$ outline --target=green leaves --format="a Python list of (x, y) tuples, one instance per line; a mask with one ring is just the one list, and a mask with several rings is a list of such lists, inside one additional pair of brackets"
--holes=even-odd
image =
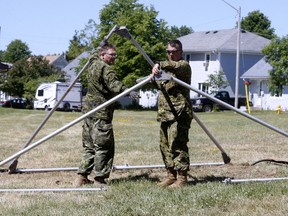
[(241, 22), (241, 28), (250, 32), (258, 34), (258, 35), (266, 38), (269, 39), (275, 38), (276, 36), (274, 33), (275, 29), (273, 28), (271, 28), (271, 23), (269, 19), (262, 13), (258, 10), (257, 11), (253, 11), (249, 13), (248, 12), (248, 16), (244, 18)]
[(288, 85), (288, 36), (284, 37), (275, 39), (267, 46), (262, 51), (265, 56), (266, 60), (273, 68), (270, 72), (269, 84), (269, 88), (271, 92), (272, 95), (281, 96), (282, 94), (283, 86)]

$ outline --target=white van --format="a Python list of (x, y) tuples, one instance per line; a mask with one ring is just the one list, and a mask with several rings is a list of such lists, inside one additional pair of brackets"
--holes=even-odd
[[(65, 93), (69, 87), (71, 85), (68, 83), (64, 83), (56, 81), (57, 82), (49, 83), (43, 83), (37, 88), (34, 103), (34, 109), (52, 110), (51, 109), (55, 106)], [(82, 85), (79, 83), (75, 83), (74, 85), (57, 108), (57, 110), (72, 111), (80, 111), (82, 107)]]

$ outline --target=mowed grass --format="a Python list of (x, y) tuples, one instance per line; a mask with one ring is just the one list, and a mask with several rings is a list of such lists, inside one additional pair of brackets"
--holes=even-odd
[[(0, 167), (0, 189), (11, 189), (7, 192), (0, 192), (0, 215), (105, 215), (202, 215), (286, 215), (288, 211), (288, 180), (276, 181), (252, 182), (224, 184), (223, 180), (227, 178), (236, 179), (242, 179), (267, 178), (272, 180), (281, 177), (288, 177), (288, 166), (283, 164), (263, 162), (251, 165), (259, 160), (268, 159), (287, 161), (288, 144), (286, 136), (265, 127), (232, 111), (209, 113), (195, 113), (232, 160), (230, 164), (215, 166), (206, 166), (211, 162), (223, 162), (222, 154), (194, 119), (191, 125), (189, 147), (191, 163), (195, 165), (199, 163), (204, 166), (192, 166), (189, 172), (188, 186), (180, 189), (165, 189), (157, 187), (156, 183), (165, 176), (164, 168), (146, 169), (121, 169), (112, 172), (109, 181), (109, 185), (106, 191), (99, 191), (39, 192), (14, 192), (12, 189), (74, 188), (73, 183), (76, 176), (76, 171), (67, 171), (8, 174), (9, 163)], [(116, 110), (114, 116), (114, 129), (116, 145), (116, 151), (114, 164), (132, 166), (163, 165), (159, 149), (159, 124), (156, 120), (156, 111), (138, 111)], [(77, 167), (83, 153), (81, 139), (82, 121), (52, 138), (44, 142), (19, 157), (17, 169), (59, 168)], [(27, 110), (19, 110), (7, 108), (0, 108), (0, 138), (0, 162), (20, 151), (47, 114), (43, 111)], [(55, 112), (32, 142), (32, 144), (80, 117), (82, 113), (75, 113)], [(288, 113), (284, 112), (279, 115), (271, 111), (252, 111), (253, 116), (283, 131), (288, 131)]]

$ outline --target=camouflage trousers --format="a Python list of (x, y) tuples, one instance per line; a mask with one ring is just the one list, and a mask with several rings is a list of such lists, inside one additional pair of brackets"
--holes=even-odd
[(189, 151), (187, 144), (189, 140), (188, 135), (189, 135), (189, 131), (191, 120), (187, 119), (184, 121), (186, 122), (176, 121), (161, 122), (160, 131), (160, 149), (162, 157), (164, 163), (166, 168), (174, 168), (174, 170), (180, 170), (184, 171), (187, 170), (188, 172), (190, 166)]
[(78, 174), (89, 175), (93, 170), (95, 173), (95, 177), (99, 177), (108, 178), (110, 174), (112, 168), (115, 151), (115, 147), (113, 129), (112, 122), (99, 119), (91, 118), (87, 117), (84, 121), (82, 135), (82, 141), (85, 153), (84, 151), (81, 163), (78, 170)]

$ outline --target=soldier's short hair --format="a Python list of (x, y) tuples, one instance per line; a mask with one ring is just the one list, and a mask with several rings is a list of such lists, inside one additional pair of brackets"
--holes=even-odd
[(173, 39), (175, 40), (171, 40), (171, 41), (167, 43), (172, 47), (174, 47), (178, 50), (181, 50), (182, 52), (182, 45), (181, 41), (180, 41), (176, 39)]
[(106, 50), (112, 49), (116, 50), (116, 48), (113, 44), (109, 44), (107, 43), (105, 44), (99, 48), (99, 55), (101, 55), (105, 53), (106, 52), (108, 51)]

